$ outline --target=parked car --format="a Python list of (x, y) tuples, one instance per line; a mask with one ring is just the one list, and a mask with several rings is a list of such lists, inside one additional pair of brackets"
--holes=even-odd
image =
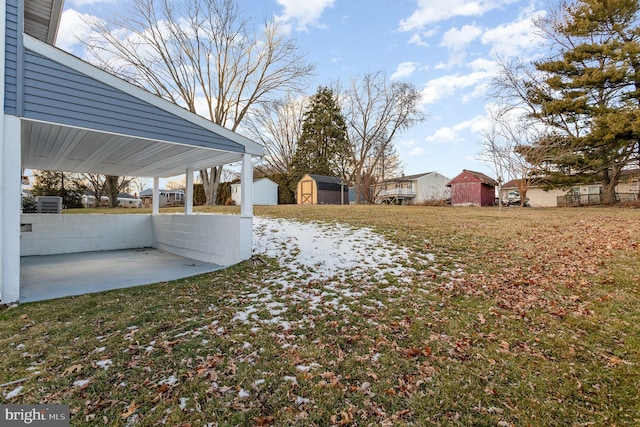
[[(521, 204), (521, 198), (520, 194), (518, 190), (513, 190), (508, 193), (507, 198), (502, 201), (503, 205), (506, 206), (520, 206)], [(527, 197), (525, 200), (524, 206), (527, 207), (529, 206), (528, 202), (529, 200)]]

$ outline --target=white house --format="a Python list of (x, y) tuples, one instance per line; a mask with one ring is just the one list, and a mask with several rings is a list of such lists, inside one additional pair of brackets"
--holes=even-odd
[(407, 176), (403, 176), (386, 180), (380, 185), (377, 193), (376, 202), (386, 204), (419, 204), (436, 201), (443, 201), (450, 197), (450, 189), (446, 185), (450, 179), (436, 172), (429, 172), (427, 173), (418, 174)]
[[(253, 181), (253, 185), (254, 205), (278, 205), (278, 184), (268, 178), (260, 178)], [(241, 203), (241, 183), (231, 184), (231, 197), (237, 206)]]
[[(142, 208), (142, 200), (129, 194), (122, 193), (117, 196), (118, 205), (119, 207), (128, 208)], [(83, 205), (85, 208), (89, 208), (96, 207), (96, 200), (94, 195), (89, 193), (85, 193), (82, 197)], [(109, 202), (108, 196), (100, 196), (100, 206), (108, 206)]]
[[(602, 195), (603, 191), (602, 186), (599, 182), (593, 182), (587, 184), (575, 185), (567, 189), (549, 189), (539, 184), (534, 184), (529, 187), (526, 194), (528, 201), (528, 205), (532, 207), (550, 207), (584, 205), (597, 204), (601, 203)], [(615, 190), (617, 200), (621, 202), (632, 202), (640, 200), (640, 169), (627, 169), (622, 171), (620, 178)], [(502, 186), (502, 199), (507, 200), (510, 193), (518, 190), (519, 180), (510, 180)]]
[[(150, 246), (197, 260), (227, 266), (250, 258), (252, 250), (252, 158), (264, 155), (262, 146), (101, 70), (54, 46), (63, 4), (62, 0), (5, 0), (0, 3), (1, 29), (0, 65), (0, 95), (5, 105), (1, 112), (0, 165), (0, 304), (9, 304), (19, 301), (21, 284), (21, 256), (66, 254), (87, 251), (103, 251)], [(158, 197), (154, 197), (152, 215), (45, 215), (21, 213), (21, 175), (25, 169), (53, 170), (121, 176), (153, 177), (153, 194), (158, 195), (160, 179), (186, 174), (186, 189), (184, 214), (159, 214)], [(241, 161), (242, 203), (240, 215), (193, 215), (193, 187), (194, 171)]]
[[(159, 207), (163, 208), (169, 206), (183, 206), (185, 201), (185, 194), (184, 190), (176, 189), (178, 190), (159, 189)], [(140, 197), (142, 202), (142, 207), (148, 208), (152, 206), (153, 202), (153, 189), (145, 189), (140, 193)]]

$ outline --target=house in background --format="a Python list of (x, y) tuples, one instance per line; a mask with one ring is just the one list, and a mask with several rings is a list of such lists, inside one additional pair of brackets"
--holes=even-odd
[(451, 188), (451, 206), (491, 206), (495, 205), (496, 191), (497, 181), (482, 173), (464, 169), (463, 172), (451, 180), (446, 185)]
[[(142, 200), (136, 196), (126, 193), (119, 193), (117, 198), (119, 207), (128, 208), (142, 208)], [(83, 206), (86, 208), (92, 208), (97, 206), (94, 194), (89, 191), (85, 191), (82, 198)], [(108, 196), (100, 196), (100, 206), (109, 206), (109, 200)]]
[[(597, 181), (593, 181), (579, 185), (575, 185), (567, 189), (545, 189), (542, 184), (532, 184), (527, 191), (526, 196), (529, 206), (536, 207), (578, 206), (583, 205), (600, 204), (602, 200), (603, 189), (601, 184)], [(616, 199), (620, 202), (634, 202), (640, 200), (640, 169), (627, 169), (622, 171), (619, 181), (616, 187)], [(519, 180), (512, 180), (502, 185), (502, 199), (505, 200), (511, 192), (518, 190)]]
[[(159, 189), (159, 207), (184, 206), (185, 200), (185, 190), (175, 190)], [(153, 189), (146, 189), (140, 193), (140, 197), (142, 201), (142, 206), (146, 208), (152, 207), (153, 203)]]
[(338, 178), (334, 177), (311, 174), (305, 174), (297, 184), (297, 192), (296, 196), (297, 204), (349, 204), (349, 196), (348, 185)]
[[(558, 189), (546, 189), (540, 184), (531, 184), (526, 193), (527, 204), (531, 207), (553, 207), (558, 206), (558, 197), (564, 197), (568, 193), (564, 190)], [(505, 205), (508, 200), (515, 198), (519, 199), (519, 188), (520, 180), (511, 180), (502, 185), (501, 190), (501, 199)]]
[(431, 201), (444, 200), (448, 199), (450, 195), (450, 188), (446, 186), (450, 179), (436, 172), (429, 172), (385, 180), (379, 187), (376, 202), (383, 204), (395, 204), (400, 205), (411, 204), (413, 205), (426, 203)]
[[(0, 97), (3, 101), (0, 133), (0, 305), (16, 303), (21, 297), (21, 257), (37, 256), (151, 247), (199, 261), (228, 266), (250, 258), (252, 251), (252, 158), (262, 156), (265, 150), (261, 145), (99, 69), (54, 46), (63, 4), (61, 0), (5, 0), (0, 3), (0, 35)], [(28, 169), (51, 170), (121, 176), (153, 177), (153, 194), (159, 195), (159, 179), (185, 174), (186, 178), (185, 210), (182, 214), (159, 214), (158, 197), (154, 198), (151, 215), (48, 215), (21, 213), (22, 171)], [(193, 215), (193, 183), (195, 170), (240, 162), (243, 195), (240, 215)]]
[[(278, 184), (267, 177), (254, 179), (253, 184), (254, 205), (278, 205)], [(240, 205), (241, 201), (241, 183), (231, 184), (231, 197), (236, 205)]]

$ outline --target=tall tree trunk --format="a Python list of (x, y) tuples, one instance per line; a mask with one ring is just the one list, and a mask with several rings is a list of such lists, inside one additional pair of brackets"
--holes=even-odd
[(609, 205), (615, 204), (617, 200), (616, 199), (615, 187), (617, 186), (619, 173), (615, 166), (612, 171), (612, 175), (611, 177), (608, 167), (602, 171), (601, 182), (602, 187), (603, 191), (602, 203)]
[(109, 198), (109, 204), (112, 209), (118, 206), (118, 202), (117, 198), (119, 191), (119, 176), (111, 176), (107, 175), (105, 181), (105, 188), (107, 195)]
[(361, 185), (362, 187), (362, 182), (360, 174), (355, 174), (355, 185), (354, 183), (355, 191), (355, 204), (361, 204), (362, 190)]
[(223, 168), (223, 166), (219, 166), (208, 169), (204, 169), (199, 171), (202, 182), (206, 200), (205, 205), (216, 205), (218, 189)]

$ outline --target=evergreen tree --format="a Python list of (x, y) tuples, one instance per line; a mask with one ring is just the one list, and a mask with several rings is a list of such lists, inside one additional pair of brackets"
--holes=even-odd
[(34, 171), (35, 181), (32, 187), (31, 192), (32, 196), (57, 196), (62, 197), (64, 208), (83, 208), (82, 197), (83, 193), (86, 189), (86, 187), (80, 178), (70, 173), (55, 171)]
[(547, 148), (542, 167), (543, 171), (552, 181), (565, 187), (589, 180), (599, 180), (603, 187), (605, 203), (615, 203), (615, 188), (623, 168), (637, 159), (640, 134), (640, 29), (637, 25), (640, 7), (638, 0), (578, 0), (562, 2), (560, 9), (540, 25), (550, 40), (561, 48), (558, 56), (534, 63), (535, 68), (543, 77), (538, 80), (529, 80), (526, 86), (526, 102), (534, 108), (533, 116), (553, 129), (536, 144)]
[(310, 108), (305, 112), (303, 121), (302, 131), (296, 152), (291, 163), (292, 180), (295, 184), (303, 175), (308, 173), (322, 175), (344, 177), (344, 163), (348, 156), (348, 139), (347, 141), (345, 119), (339, 107), (332, 91), (326, 87), (321, 87), (315, 95), (310, 99)]

